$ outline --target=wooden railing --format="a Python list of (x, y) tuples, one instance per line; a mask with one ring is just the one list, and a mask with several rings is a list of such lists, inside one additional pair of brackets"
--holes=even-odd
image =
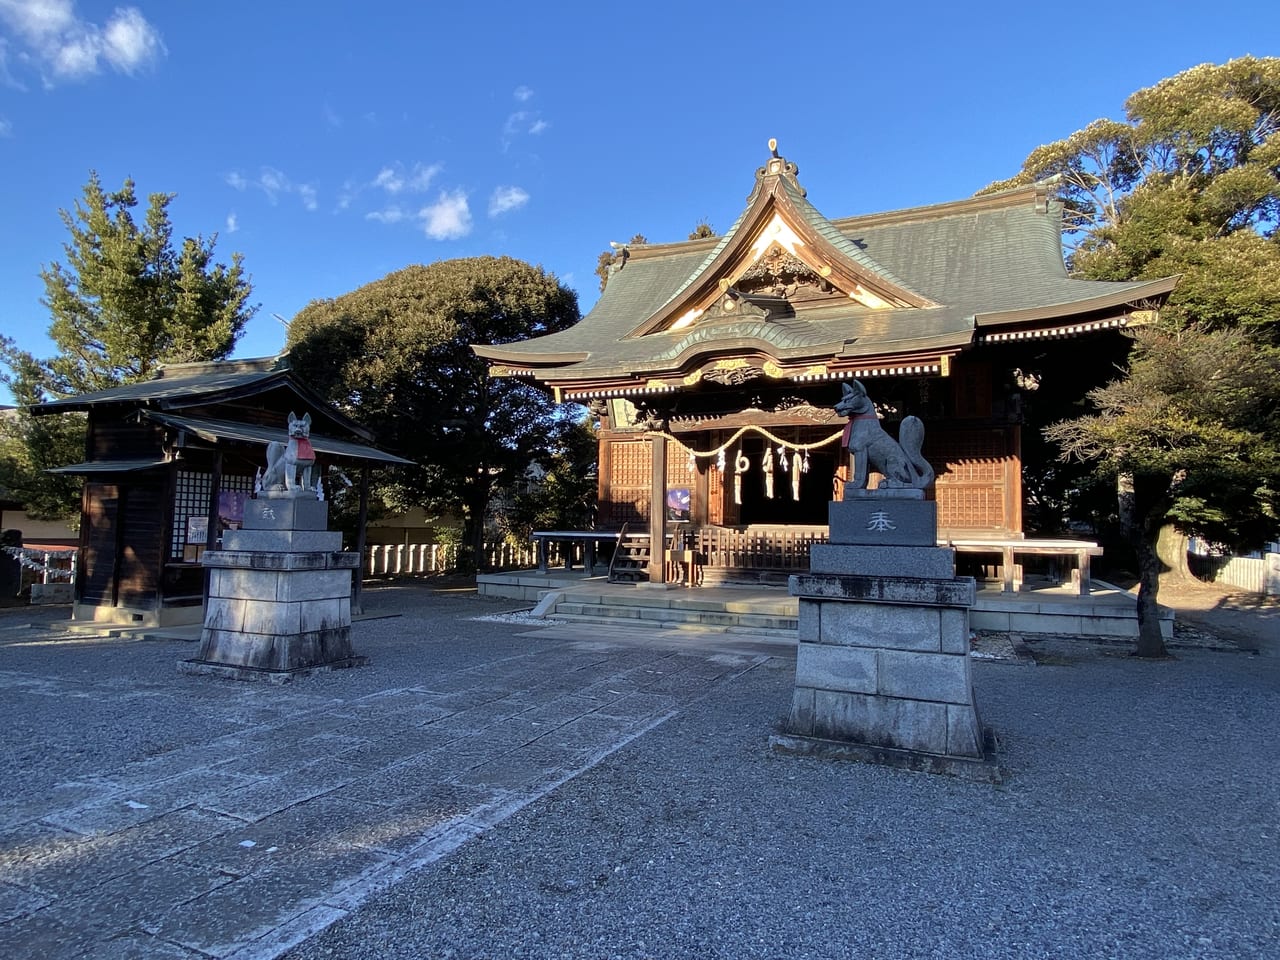
[[(807, 570), (809, 566), (809, 548), (816, 543), (826, 543), (828, 539), (828, 527), (781, 526), (777, 527), (751, 527), (747, 528), (703, 527), (691, 532), (693, 549), (703, 555), (705, 566), (713, 568), (777, 570)], [(686, 534), (678, 534), (678, 539), (683, 538)]]

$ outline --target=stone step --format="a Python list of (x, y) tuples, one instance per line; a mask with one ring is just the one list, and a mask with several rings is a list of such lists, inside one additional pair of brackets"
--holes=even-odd
[(795, 644), (797, 633), (793, 630), (735, 625), (721, 625), (676, 621), (665, 621), (639, 618), (623, 619), (585, 614), (564, 614), (557, 612), (550, 618), (556, 621), (577, 625), (647, 632), (653, 631), (676, 636), (715, 636), (767, 640), (774, 643)]
[(566, 599), (555, 605), (554, 616), (563, 613), (626, 620), (654, 620), (667, 622), (698, 623), (709, 626), (731, 626), (762, 627), (768, 630), (796, 630), (796, 615), (788, 611), (759, 611), (755, 609), (728, 609), (711, 604), (703, 605), (691, 605), (677, 604), (666, 607), (650, 604), (605, 602), (599, 603), (581, 603)]
[(766, 614), (715, 610), (599, 603), (581, 603), (561, 601), (549, 615), (556, 618), (575, 617), (587, 617), (597, 622), (630, 621), (641, 621), (673, 626), (686, 625), (732, 629), (775, 631), (793, 634), (796, 628), (796, 618)]

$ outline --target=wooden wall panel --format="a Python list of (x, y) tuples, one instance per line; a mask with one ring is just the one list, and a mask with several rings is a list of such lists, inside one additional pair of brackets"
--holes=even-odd
[(629, 439), (611, 438), (606, 441), (608, 450), (601, 460), (601, 483), (599, 509), (600, 526), (604, 528), (618, 528), (624, 523), (647, 524), (649, 513), (650, 486), (652, 470), (650, 444), (647, 439)]
[(950, 426), (941, 428), (935, 426), (927, 435), (927, 453), (938, 474), (935, 486), (939, 531), (986, 531), (1004, 534), (1020, 532), (1020, 506), (1014, 502), (1015, 491), (1020, 489), (1017, 475), (1019, 468), (1014, 427), (967, 428)]

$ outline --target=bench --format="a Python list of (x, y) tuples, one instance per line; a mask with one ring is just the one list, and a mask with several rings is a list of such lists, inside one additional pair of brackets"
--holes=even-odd
[(1089, 593), (1090, 573), (1090, 557), (1102, 556), (1103, 550), (1097, 543), (1063, 539), (1005, 539), (967, 538), (941, 541), (941, 545), (949, 546), (958, 553), (1000, 555), (1002, 587), (1003, 592), (1016, 592), (1021, 587), (1020, 567), (1015, 563), (1018, 556), (1047, 556), (1074, 560), (1070, 581), (1077, 595), (1084, 596)]
[(621, 532), (599, 531), (561, 531), (533, 531), (530, 538), (536, 543), (538, 571), (545, 574), (549, 568), (549, 544), (554, 542), (565, 544), (564, 559), (564, 568), (571, 571), (573, 560), (572, 544), (581, 542), (584, 546), (584, 570), (590, 576), (594, 571), (597, 543), (604, 541), (617, 542), (621, 536)]

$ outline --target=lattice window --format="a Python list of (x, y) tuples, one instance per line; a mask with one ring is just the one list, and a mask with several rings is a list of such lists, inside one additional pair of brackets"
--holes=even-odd
[(613, 523), (631, 522), (635, 523), (647, 518), (649, 511), (650, 487), (652, 471), (650, 442), (642, 441), (615, 441), (610, 446), (610, 471), (609, 500), (611, 504), (610, 515)]
[[(170, 560), (182, 560), (189, 538), (189, 532), (196, 532), (189, 522), (192, 518), (207, 518), (213, 478), (211, 473), (179, 470), (176, 475), (175, 495), (170, 553)], [(193, 540), (191, 545), (203, 547), (203, 538), (198, 543)]]
[[(213, 478), (211, 473), (195, 471), (178, 471), (176, 479), (173, 524), (171, 533), (170, 560), (196, 560), (205, 547), (206, 536), (200, 535), (201, 522), (192, 527), (191, 518), (207, 519)], [(253, 491), (254, 478), (246, 476), (223, 475), (221, 486), (222, 491), (249, 494)]]

